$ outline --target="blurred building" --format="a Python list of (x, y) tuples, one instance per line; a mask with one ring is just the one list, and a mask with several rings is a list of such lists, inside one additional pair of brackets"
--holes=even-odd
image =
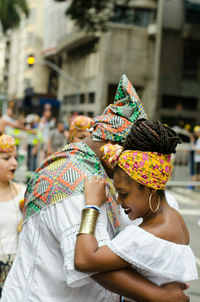
[(120, 77), (124, 72), (134, 85), (142, 100), (149, 118), (158, 118), (172, 125), (177, 124), (181, 120), (194, 124), (200, 122), (200, 62), (199, 58), (200, 32), (200, 0), (195, 0), (132, 0), (127, 7), (119, 4), (116, 8), (112, 23), (110, 23), (108, 32), (100, 33), (93, 35), (79, 31), (68, 21), (66, 34), (57, 35), (56, 47), (53, 47), (53, 52), (43, 52), (46, 58), (60, 64), (61, 68), (77, 81), (77, 85), (72, 84), (62, 77), (58, 78), (58, 98), (62, 100), (62, 114), (67, 115), (77, 112), (91, 116), (101, 113), (107, 104), (112, 102)]
[[(195, 124), (200, 122), (200, 4), (200, 0), (130, 0), (128, 5), (123, 5), (121, 0), (116, 7), (112, 21), (107, 32), (92, 34), (86, 33), (77, 29), (65, 13), (69, 1), (59, 3), (52, 0), (27, 0), (31, 10), (30, 18), (22, 20), (20, 27), (12, 33), (9, 45), (10, 49), (8, 83), (8, 95), (10, 100), (14, 100), (17, 104), (32, 111), (48, 101), (57, 106), (61, 102), (60, 111), (62, 117), (67, 118), (75, 112), (92, 116), (100, 114), (107, 105), (113, 102), (114, 95), (121, 75), (125, 73), (133, 84), (142, 100), (149, 118), (153, 119), (158, 118), (171, 125), (179, 124), (182, 120), (186, 123)], [(27, 67), (26, 59), (29, 54), (35, 55), (38, 63), (31, 68)], [(47, 62), (54, 64), (57, 68), (49, 68)]]
[(28, 66), (27, 59), (29, 55), (37, 56), (38, 61), (42, 61), (43, 58), (42, 53), (43, 40), (44, 32), (43, 28), (44, 4), (44, 0), (36, 1), (38, 0), (28, 0), (27, 2), (29, 6), (30, 12), (28, 19), (22, 16), (20, 26), (11, 32), (9, 43), (9, 50), (7, 50), (6, 54), (8, 58), (7, 75), (8, 76), (7, 83), (7, 94), (8, 100), (14, 102), (16, 110), (25, 112), (26, 114), (34, 112), (37, 113), (41, 113), (43, 104), (47, 102), (54, 102), (57, 106), (59, 103), (57, 100), (57, 95), (49, 93), (48, 88), (49, 68), (43, 64), (36, 64), (31, 67)]
[(200, 0), (170, 0), (164, 2), (163, 26), (162, 39), (162, 46), (160, 66), (160, 96), (158, 106), (158, 116), (164, 121), (172, 125), (184, 122), (194, 125), (200, 123)]
[(57, 34), (57, 44), (52, 53), (48, 52), (44, 49), (45, 58), (60, 63), (61, 68), (68, 73), (76, 82), (70, 81), (67, 82), (63, 77), (59, 77), (58, 86), (58, 98), (62, 100), (62, 115), (67, 116), (76, 112), (90, 116), (94, 116), (101, 113), (104, 108), (110, 103), (112, 103), (120, 77), (124, 72), (128, 76), (141, 96), (148, 94), (147, 90), (150, 89), (152, 76), (152, 68), (154, 53), (154, 39), (148, 31), (148, 26), (156, 22), (157, 1), (153, 0), (142, 0), (138, 1), (130, 1), (130, 6), (117, 6), (112, 23), (110, 23), (108, 32), (93, 34), (87, 34), (76, 29), (70, 21), (68, 21), (67, 32), (61, 35)]

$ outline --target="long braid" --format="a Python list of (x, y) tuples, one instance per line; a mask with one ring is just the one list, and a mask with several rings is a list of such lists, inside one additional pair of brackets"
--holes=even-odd
[(152, 121), (141, 119), (134, 123), (132, 127), (130, 132), (127, 137), (124, 145), (125, 149), (130, 149), (134, 150), (147, 151), (157, 152), (167, 154), (175, 153), (177, 144), (182, 142), (176, 132), (168, 126), (164, 125), (158, 121)]

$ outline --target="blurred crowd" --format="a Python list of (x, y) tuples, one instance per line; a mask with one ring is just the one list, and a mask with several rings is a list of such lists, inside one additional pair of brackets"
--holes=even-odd
[[(200, 181), (200, 125), (198, 125), (192, 126), (192, 125), (181, 120), (176, 126), (172, 127), (178, 134), (179, 136), (182, 140), (182, 144), (176, 154), (175, 167), (179, 165), (180, 166), (187, 166), (189, 170), (190, 180), (193, 181)], [(185, 177), (186, 179), (188, 178), (183, 175), (181, 176)]]
[(36, 170), (44, 159), (57, 151), (69, 143), (80, 141), (90, 135), (90, 129), (92, 126), (92, 119), (89, 117), (75, 114), (70, 117), (68, 121), (59, 120), (52, 115), (52, 109), (50, 104), (46, 104), (43, 109), (42, 115), (40, 116), (34, 113), (25, 116), (21, 116), (16, 119), (14, 113), (13, 107), (8, 107), (6, 113), (0, 117), (0, 134), (4, 133), (13, 136), (17, 147), (19, 168), (32, 172)]
[[(51, 105), (47, 104), (44, 108), (42, 116), (33, 113), (15, 119), (13, 107), (9, 107), (4, 115), (0, 117), (0, 208), (0, 223), (1, 227), (0, 242), (0, 299), (3, 285), (13, 262), (18, 246), (18, 236), (22, 226), (22, 214), (24, 207), (24, 195), (26, 188), (25, 184), (45, 158), (51, 155), (62, 148), (69, 143), (78, 142), (89, 136), (92, 125), (92, 119), (86, 116), (80, 115), (73, 115), (67, 123), (59, 120), (52, 116), (52, 110)], [(22, 172), (23, 177), (18, 175), (16, 176), (17, 169)], [(6, 242), (3, 241), (6, 237)]]

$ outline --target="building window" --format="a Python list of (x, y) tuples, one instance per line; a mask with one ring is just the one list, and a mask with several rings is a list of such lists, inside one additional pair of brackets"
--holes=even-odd
[(151, 14), (151, 10), (149, 9), (144, 9), (136, 8), (134, 9), (133, 24), (137, 26), (147, 27), (150, 23)]
[(196, 111), (197, 109), (198, 103), (198, 99), (194, 97), (186, 97), (170, 95), (163, 95), (162, 100), (162, 108), (169, 109), (174, 109), (178, 112), (182, 112), (184, 110), (192, 110)]
[(115, 23), (124, 24), (132, 24), (132, 11), (129, 7), (121, 6), (116, 6), (114, 14), (113, 20)]
[(185, 0), (185, 22), (187, 23), (196, 24), (200, 24), (200, 3), (195, 3), (191, 1), (187, 0)]
[(88, 117), (89, 117), (93, 118), (94, 114), (95, 113), (91, 111), (87, 113)]
[(142, 27), (147, 27), (151, 22), (152, 24), (155, 20), (155, 11), (152, 10), (147, 8), (139, 8), (124, 6), (116, 6), (113, 18), (113, 22), (115, 23), (124, 24), (129, 24)]
[(85, 102), (85, 96), (86, 95), (82, 94), (80, 96), (80, 104), (84, 104)]
[(183, 67), (182, 72), (183, 78), (194, 80), (198, 80), (198, 69), (200, 58), (200, 43), (198, 42), (188, 42), (184, 44), (183, 49)]
[(95, 102), (95, 93), (89, 93), (89, 97), (88, 102), (89, 103), (91, 104)]
[(65, 95), (63, 99), (63, 104), (67, 105), (71, 105), (78, 104), (79, 102), (79, 100), (78, 95)]

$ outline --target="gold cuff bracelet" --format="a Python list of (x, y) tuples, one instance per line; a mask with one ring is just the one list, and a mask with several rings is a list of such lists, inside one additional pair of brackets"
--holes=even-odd
[(100, 213), (96, 210), (92, 208), (86, 208), (82, 210), (82, 218), (80, 227), (78, 235), (81, 234), (90, 234), (94, 235), (95, 231), (96, 224), (98, 217)]

